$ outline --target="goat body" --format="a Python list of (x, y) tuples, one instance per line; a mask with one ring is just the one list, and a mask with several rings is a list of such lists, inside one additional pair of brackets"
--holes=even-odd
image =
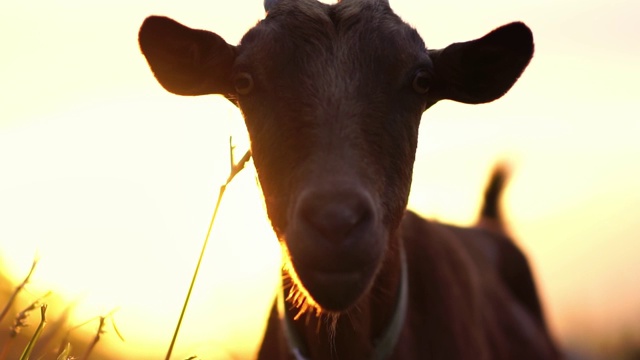
[[(417, 31), (403, 22), (384, 0), (346, 0), (330, 5), (311, 0), (276, 0), (266, 2), (267, 16), (245, 35), (238, 46), (231, 46), (213, 32), (190, 29), (168, 18), (153, 16), (144, 21), (139, 34), (140, 47), (161, 86), (178, 95), (222, 94), (242, 110), (251, 141), (251, 147), (269, 218), (283, 250), (284, 280), (279, 313), (274, 305), (259, 355), (259, 359), (526, 359), (555, 358), (556, 352), (547, 330), (526, 259), (505, 234), (477, 227), (466, 230), (425, 220), (406, 210), (422, 113), (443, 98), (471, 104), (493, 101), (508, 91), (527, 66), (533, 54), (532, 32), (522, 23), (507, 24), (478, 39), (437, 50), (427, 49)], [(488, 192), (483, 221), (499, 224), (497, 213), (499, 186)]]

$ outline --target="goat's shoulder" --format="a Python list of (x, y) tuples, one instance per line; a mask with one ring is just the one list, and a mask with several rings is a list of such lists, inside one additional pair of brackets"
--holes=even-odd
[(403, 237), (408, 246), (425, 249), (424, 255), (428, 256), (429, 251), (434, 251), (434, 246), (442, 251), (455, 252), (440, 258), (449, 261), (456, 257), (455, 263), (447, 266), (455, 266), (458, 272), (465, 270), (480, 274), (477, 280), (481, 282), (483, 287), (494, 286), (504, 287), (513, 298), (527, 309), (539, 321), (544, 324), (542, 312), (528, 259), (524, 253), (514, 241), (503, 233), (493, 231), (477, 227), (466, 228), (442, 223), (425, 219), (412, 212), (406, 212), (403, 222)]
[(461, 227), (423, 218), (411, 211), (407, 211), (403, 219), (401, 235), (407, 245), (428, 248), (438, 248), (458, 252), (458, 256), (462, 256), (472, 261), (471, 267), (488, 267), (495, 270), (499, 269), (501, 261), (505, 258), (514, 258), (518, 262), (527, 260), (516, 244), (504, 234), (477, 227)]
[[(545, 326), (534, 282), (527, 259), (514, 241), (505, 235), (479, 228), (464, 228), (425, 219), (412, 212), (406, 212), (401, 229), (401, 233), (413, 279), (411, 283), (420, 290), (414, 293), (414, 301), (436, 305), (442, 311), (440, 316), (452, 333), (456, 333), (457, 339), (466, 337), (468, 341), (477, 341), (474, 351), (479, 351), (489, 358), (508, 358), (524, 349), (529, 349), (532, 354), (545, 353), (547, 340), (542, 331)], [(464, 354), (449, 354), (451, 358), (465, 358)], [(432, 320), (435, 314), (428, 314)]]
[(483, 270), (488, 270), (495, 274), (500, 286), (504, 287), (512, 298), (521, 305), (541, 324), (545, 323), (531, 268), (527, 257), (515, 241), (503, 233), (490, 230), (480, 227), (465, 228), (449, 225), (443, 225), (450, 229), (472, 257), (477, 266)]
[(413, 212), (407, 211), (404, 216), (401, 235), (406, 245), (425, 249), (431, 251), (435, 248), (456, 252), (456, 257), (470, 260), (472, 264), (466, 264), (476, 271), (487, 271), (495, 273), (511, 284), (513, 277), (531, 277), (530, 267), (526, 256), (515, 241), (505, 234), (480, 227), (462, 227), (425, 219)]

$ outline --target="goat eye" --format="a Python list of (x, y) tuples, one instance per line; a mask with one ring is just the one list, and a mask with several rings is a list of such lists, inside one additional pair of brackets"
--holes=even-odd
[(412, 84), (415, 91), (420, 94), (424, 94), (427, 93), (430, 87), (431, 81), (430, 77), (428, 73), (424, 71), (419, 71), (415, 76)]
[(234, 80), (234, 86), (237, 93), (241, 95), (245, 95), (249, 94), (252, 90), (254, 86), (254, 82), (252, 76), (248, 73), (239, 73)]

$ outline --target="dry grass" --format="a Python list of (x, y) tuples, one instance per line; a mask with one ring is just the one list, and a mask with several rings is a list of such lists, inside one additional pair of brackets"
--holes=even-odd
[[(68, 312), (67, 310), (47, 327), (47, 304), (45, 300), (51, 296), (51, 292), (44, 294), (19, 311), (16, 306), (25, 302), (21, 297), (29, 298), (28, 294), (23, 294), (25, 289), (29, 284), (39, 261), (35, 259), (29, 272), (22, 282), (13, 289), (6, 279), (0, 277), (0, 306), (5, 303), (0, 314), (0, 329), (9, 329), (0, 331), (0, 360), (12, 360), (16, 359), (25, 360), (34, 359), (45, 360), (49, 359), (62, 360), (80, 359), (107, 360), (114, 358), (106, 352), (102, 352), (97, 350), (100, 339), (105, 333), (105, 327), (112, 326), (115, 334), (124, 341), (122, 336), (117, 328), (113, 317), (115, 310), (105, 315), (96, 317), (78, 325), (71, 327), (67, 326)], [(171, 357), (198, 273), (223, 196), (227, 187), (238, 173), (242, 171), (252, 155), (248, 150), (239, 162), (235, 162), (233, 154), (234, 147), (230, 139), (230, 152), (231, 166), (227, 182), (221, 186), (216, 206), (209, 227), (179, 319), (166, 355), (167, 360)], [(94, 322), (98, 323), (96, 334), (89, 341), (80, 339), (75, 334), (75, 330)], [(33, 332), (28, 331), (33, 328), (31, 314), (39, 309), (40, 317), (37, 326)], [(8, 316), (11, 312), (17, 314), (10, 325), (6, 326), (9, 321)], [(187, 360), (197, 360), (198, 356), (192, 356)], [(82, 354), (79, 358), (73, 354)], [(237, 358), (231, 354), (230, 359)]]
[[(22, 360), (35, 359), (43, 360), (52, 359), (59, 360), (82, 359), (109, 359), (104, 352), (95, 350), (101, 335), (104, 333), (104, 326), (108, 321), (113, 324), (116, 334), (120, 335), (114, 325), (111, 313), (105, 316), (96, 317), (80, 325), (68, 328), (67, 320), (70, 309), (65, 310), (53, 317), (48, 314), (49, 307), (46, 302), (63, 303), (58, 299), (54, 299), (53, 292), (48, 292), (38, 297), (34, 300), (28, 300), (33, 296), (25, 291), (37, 266), (37, 258), (33, 263), (29, 273), (19, 285), (14, 287), (5, 278), (0, 278), (0, 304), (4, 304), (0, 319), (0, 360), (11, 360), (18, 359)], [(95, 321), (99, 321), (98, 331), (90, 343), (73, 333), (79, 327)], [(74, 356), (75, 353), (81, 353), (81, 356)], [(9, 314), (16, 314), (12, 318)]]

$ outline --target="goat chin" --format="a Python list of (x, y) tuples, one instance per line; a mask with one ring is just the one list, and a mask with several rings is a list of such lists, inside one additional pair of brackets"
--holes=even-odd
[[(370, 289), (377, 270), (375, 264), (359, 271), (349, 272), (329, 272), (315, 271), (307, 268), (303, 265), (296, 267), (288, 256), (283, 269), (283, 285), (288, 291), (287, 299), (299, 310), (299, 314), (310, 312), (318, 315), (323, 314), (339, 315), (348, 311), (361, 300)], [(282, 251), (288, 255), (286, 250)]]

